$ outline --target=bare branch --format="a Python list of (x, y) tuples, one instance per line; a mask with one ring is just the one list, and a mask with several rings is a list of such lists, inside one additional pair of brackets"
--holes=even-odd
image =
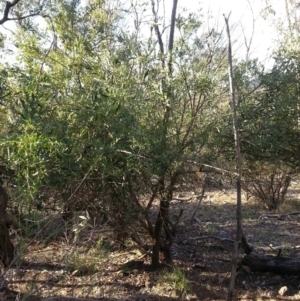
[(249, 248), (251, 250), (243, 233), (242, 225), (241, 212), (242, 203), (241, 200), (241, 188), (242, 166), (242, 160), (240, 146), (239, 130), (238, 126), (236, 110), (235, 90), (234, 83), (233, 73), (232, 54), (231, 39), (230, 35), (229, 22), (230, 13), (228, 17), (224, 16), (228, 41), (228, 71), (230, 91), (230, 102), (232, 114), (234, 138), (235, 142), (236, 157), (238, 177), (237, 180), (237, 221), (236, 236), (234, 241), (234, 245), (232, 257), (232, 266), (231, 277), (228, 292), (227, 300), (231, 301), (233, 297), (233, 292), (235, 284), (237, 264), (238, 252), (238, 244), (241, 238), (242, 241), (242, 245), (247, 253)]
[(161, 33), (159, 28), (158, 25), (158, 21), (157, 12), (155, 10), (155, 5), (154, 0), (152, 0), (152, 11), (154, 18), (154, 28), (157, 36), (160, 49), (161, 54), (163, 55), (164, 53), (164, 45), (162, 39)]
[(38, 13), (34, 13), (27, 15), (15, 18), (7, 18), (6, 22), (7, 21), (17, 21), (25, 19), (36, 16), (41, 16), (40, 12), (36, 12)]
[(255, 26), (255, 21), (253, 9), (251, 4), (249, 0), (247, 0), (248, 3), (251, 11), (252, 17), (252, 30), (249, 42), (247, 40), (244, 28), (242, 24), (241, 23), (242, 31), (242, 32), (244, 39), (246, 50), (246, 61), (250, 60), (249, 59), (250, 54), (250, 50), (252, 43), (254, 34)]
[(169, 45), (168, 49), (169, 53), (169, 62), (168, 60), (169, 73), (171, 76), (172, 72), (172, 54), (174, 39), (175, 24), (176, 20), (176, 15), (178, 0), (174, 0), (173, 3), (172, 13), (171, 20), (171, 24), (169, 41)]
[(288, 24), (290, 33), (292, 33), (292, 29), (291, 20), (290, 12), (288, 2), (289, 1), (285, 0), (285, 8), (288, 21)]
[(55, 30), (55, 29), (52, 18), (48, 15), (44, 15), (43, 17), (45, 18), (49, 18), (51, 25), (53, 33), (53, 39), (50, 46), (45, 55), (42, 62), (39, 73), (39, 77), (41, 75), (45, 62), (50, 53), (51, 49), (56, 49), (57, 47), (57, 36)]
[(1, 25), (8, 21), (13, 21), (22, 20), (31, 17), (40, 15), (40, 12), (33, 13), (28, 15), (15, 18), (9, 18), (8, 16), (11, 9), (14, 6), (21, 1), (19, 0), (16, 0), (12, 1), (6, 1), (6, 5), (4, 11), (3, 17), (0, 21), (0, 25)]
[(201, 195), (199, 196), (197, 204), (192, 215), (191, 221), (191, 225), (193, 224), (195, 216), (200, 205), (204, 196), (206, 185), (208, 181), (208, 175), (206, 172), (206, 174), (203, 185)]

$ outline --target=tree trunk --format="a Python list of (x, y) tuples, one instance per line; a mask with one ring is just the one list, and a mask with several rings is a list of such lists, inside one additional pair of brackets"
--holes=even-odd
[(6, 212), (8, 197), (6, 190), (4, 188), (0, 186), (0, 260), (3, 262), (4, 266), (8, 266), (12, 261), (14, 257), (14, 247), (10, 240), (9, 233), (7, 224), (11, 220)]
[(156, 269), (159, 268), (160, 264), (159, 256), (160, 252), (160, 240), (159, 240), (155, 238), (155, 242), (153, 246), (151, 260), (151, 264), (152, 268)]
[[(167, 192), (165, 190), (165, 185), (164, 181), (167, 168), (164, 167), (162, 171), (158, 185), (159, 185), (160, 201), (160, 206), (154, 229), (154, 241), (152, 257), (152, 267), (157, 269), (160, 265), (160, 261), (159, 259), (160, 251), (162, 251), (167, 261), (171, 261), (171, 254), (170, 250), (174, 233), (173, 234), (173, 229), (169, 229), (170, 224), (169, 217), (169, 207), (174, 187), (172, 180)], [(164, 78), (161, 83), (163, 92), (168, 100), (163, 117), (163, 126), (161, 136), (160, 149), (159, 153), (163, 154), (167, 149), (167, 145), (168, 127), (170, 115), (170, 105), (172, 102), (172, 88), (169, 84), (167, 85)], [(176, 13), (178, 0), (173, 0), (171, 19), (170, 32), (168, 50), (169, 54), (168, 65), (168, 75), (170, 79), (172, 77), (173, 67), (172, 53), (173, 49), (175, 25), (176, 21)], [(165, 69), (164, 46), (161, 33), (157, 24), (158, 17), (155, 8), (155, 2), (152, 0), (152, 10), (155, 21), (154, 27), (158, 40), (161, 57), (162, 68)], [(165, 232), (165, 240), (163, 243), (161, 234), (163, 228)], [(176, 182), (177, 174), (173, 178)]]
[(227, 19), (224, 15), (226, 25), (226, 29), (228, 40), (228, 73), (229, 77), (230, 97), (230, 104), (232, 113), (233, 125), (233, 129), (235, 145), (236, 154), (237, 170), (238, 175), (237, 180), (237, 215), (236, 213), (237, 221), (236, 235), (235, 239), (232, 257), (232, 266), (231, 277), (228, 292), (227, 300), (231, 301), (233, 297), (233, 292), (235, 284), (236, 272), (237, 267), (238, 249), (238, 244), (241, 239), (242, 241), (242, 245), (248, 255), (252, 250), (248, 244), (245, 236), (243, 232), (242, 223), (242, 211), (241, 190), (242, 168), (242, 158), (241, 154), (240, 145), (239, 129), (237, 115), (237, 109), (235, 97), (235, 91), (233, 74), (232, 53), (230, 32), (229, 25), (229, 15)]
[(168, 240), (166, 244), (165, 245), (162, 241), (161, 234), (163, 228), (165, 229), (166, 241), (168, 237), (167, 229), (166, 231), (166, 226), (163, 227), (163, 225), (167, 225), (168, 223), (169, 201), (162, 199), (160, 202), (160, 206), (154, 229), (154, 241), (152, 257), (152, 262), (151, 264), (153, 268), (157, 268), (160, 266), (160, 262), (159, 258), (160, 252), (161, 250), (163, 252), (167, 261), (171, 261), (170, 250), (170, 244), (168, 244)]
[[(171, 178), (169, 186), (165, 189), (164, 177), (160, 178), (158, 183), (160, 196), (161, 197), (160, 206), (155, 225), (154, 230), (154, 243), (152, 257), (152, 268), (158, 268), (160, 264), (159, 259), (159, 255), (161, 251), (164, 256), (164, 260), (168, 263), (172, 263), (171, 252), (171, 248), (173, 241), (173, 239), (176, 233), (176, 228), (180, 217), (182, 213), (181, 211), (177, 222), (174, 226), (169, 218), (169, 211), (170, 203), (173, 197), (173, 191), (180, 171), (175, 171)], [(164, 238), (162, 241), (162, 233), (161, 233), (164, 228)]]

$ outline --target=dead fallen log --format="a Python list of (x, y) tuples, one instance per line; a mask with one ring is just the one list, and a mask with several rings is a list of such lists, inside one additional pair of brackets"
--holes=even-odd
[(300, 259), (285, 257), (280, 256), (264, 255), (253, 252), (248, 255), (245, 255), (242, 261), (242, 265), (248, 266), (252, 270), (250, 271), (271, 272), (277, 274), (300, 275)]
[[(293, 246), (287, 245), (271, 246), (266, 246), (266, 247), (254, 245), (248, 243), (249, 248), (248, 249), (248, 250), (250, 254), (253, 250), (258, 252), (262, 251), (263, 252), (273, 252), (278, 254), (278, 252), (290, 250), (291, 251), (299, 250), (300, 249), (300, 245)], [(189, 241), (207, 240), (210, 239), (219, 240), (222, 244), (224, 243), (228, 245), (232, 245), (233, 246), (234, 241), (233, 239), (220, 237), (218, 236), (209, 235), (207, 236), (194, 237), (183, 241), (182, 243), (185, 244)], [(239, 246), (242, 246), (242, 242), (239, 242)]]
[(209, 236), (193, 237), (188, 239), (189, 241), (200, 240), (213, 239), (218, 240), (222, 242), (227, 242), (232, 244), (233, 247), (234, 240), (232, 239), (219, 237), (217, 236), (207, 235)]
[(298, 212), (294, 212), (282, 214), (263, 214), (259, 217), (260, 221), (262, 219), (268, 219), (268, 218), (270, 219), (275, 218), (280, 220), (284, 220), (286, 218), (290, 216), (296, 215), (300, 215), (300, 211), (296, 211)]
[(255, 251), (272, 252), (272, 251), (276, 252), (285, 250), (286, 251), (288, 250), (293, 251), (298, 250), (300, 249), (300, 245), (294, 246), (284, 245), (280, 245), (278, 246), (269, 246), (265, 247), (259, 246), (252, 247), (256, 250)]

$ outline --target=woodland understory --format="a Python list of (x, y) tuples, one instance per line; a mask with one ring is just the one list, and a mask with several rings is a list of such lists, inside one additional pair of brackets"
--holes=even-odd
[[(60, 215), (45, 215), (44, 224), (33, 223), (28, 227), (32, 232), (27, 234), (27, 238), (22, 241), (17, 233), (11, 235), (18, 255), (17, 260), (8, 268), (4, 270), (1, 294), (3, 300), (226, 300), (230, 274), (232, 251), (235, 232), (235, 207), (236, 199), (235, 190), (229, 187), (225, 189), (208, 188), (191, 224), (191, 218), (197, 205), (197, 197), (203, 189), (195, 182), (180, 187), (176, 193), (172, 210), (177, 213), (184, 208), (171, 251), (173, 260), (172, 264), (162, 264), (159, 269), (152, 269), (151, 264), (151, 257), (142, 252), (131, 240), (119, 241), (110, 227), (105, 224), (95, 226), (91, 220), (82, 225), (77, 237)], [(287, 196), (287, 203), (277, 213), (266, 211), (259, 201), (251, 199), (244, 199), (244, 229), (249, 241), (260, 254), (270, 254), (277, 256), (280, 247), (282, 256), (299, 259), (300, 247), (300, 240), (298, 228), (300, 224), (299, 194), (298, 183), (294, 182)], [(248, 266), (239, 266), (236, 281), (234, 300), (299, 300), (299, 276), (264, 272), (252, 272)], [(239, 249), (239, 264), (245, 255), (244, 250)], [(43, 229), (35, 239), (36, 228)]]
[[(8, 300), (300, 300), (299, 182), (300, 160), (300, 87), (299, 4), (293, 0), (285, 0), (283, 9), (279, 9), (276, 1), (247, 2), (248, 12), (252, 13), (251, 31), (229, 13), (220, 18), (212, 11), (206, 11), (204, 4), (187, 9), (180, 0), (123, 1), (119, 0), (15, 0), (0, 2), (0, 186), (0, 258), (1, 264), (0, 299)], [(273, 28), (276, 36), (268, 58), (255, 57), (251, 49), (256, 37), (255, 20)]]

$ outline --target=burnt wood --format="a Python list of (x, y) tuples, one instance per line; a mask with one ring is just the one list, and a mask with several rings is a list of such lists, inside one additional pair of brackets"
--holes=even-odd
[(300, 275), (300, 259), (280, 256), (264, 255), (253, 252), (248, 255), (245, 255), (242, 260), (242, 264), (247, 266), (252, 270), (250, 271), (271, 272), (277, 274)]

